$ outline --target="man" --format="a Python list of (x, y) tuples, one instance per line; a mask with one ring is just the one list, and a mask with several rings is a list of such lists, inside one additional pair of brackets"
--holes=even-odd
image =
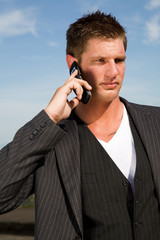
[[(159, 210), (160, 196), (160, 108), (139, 105), (128, 102), (124, 99), (119, 97), (119, 92), (124, 78), (127, 41), (125, 30), (113, 16), (98, 12), (84, 16), (71, 25), (67, 32), (67, 54), (66, 58), (69, 69), (75, 60), (80, 67), (83, 80), (76, 78), (77, 70), (73, 72), (64, 85), (57, 89), (48, 106), (33, 119), (18, 131), (11, 143), (1, 150), (0, 157), (0, 187), (1, 191), (0, 198), (0, 212), (4, 213), (19, 206), (26, 197), (35, 192), (36, 217), (35, 222), (35, 239), (40, 240), (63, 240), (79, 239), (90, 240), (131, 240), (135, 239), (156, 240), (160, 239), (160, 214)], [(83, 87), (92, 92), (92, 97), (86, 105), (81, 102)], [(76, 93), (76, 97), (69, 101), (68, 96), (74, 89)]]

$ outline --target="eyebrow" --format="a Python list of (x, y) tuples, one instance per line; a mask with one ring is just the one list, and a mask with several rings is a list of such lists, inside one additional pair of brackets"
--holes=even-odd
[(123, 56), (119, 56), (114, 59), (120, 59), (125, 60), (126, 59), (126, 55), (121, 55)]
[[(91, 60), (98, 59), (107, 59), (107, 57), (100, 55), (96, 55), (98, 56), (91, 56)], [(121, 59), (125, 60), (126, 59), (126, 55), (120, 55), (118, 56), (117, 56), (113, 59)]]

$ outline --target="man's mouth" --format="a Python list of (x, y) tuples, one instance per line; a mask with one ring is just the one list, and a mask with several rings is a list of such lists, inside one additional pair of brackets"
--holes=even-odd
[(106, 88), (109, 89), (113, 89), (117, 87), (118, 83), (117, 81), (105, 81), (104, 83), (103, 81), (101, 85)]

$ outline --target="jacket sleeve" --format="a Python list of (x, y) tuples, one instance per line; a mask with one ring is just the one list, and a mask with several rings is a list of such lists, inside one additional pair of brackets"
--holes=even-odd
[(18, 131), (15, 136), (12, 142), (5, 146), (0, 152), (0, 214), (7, 212), (19, 206), (28, 196), (34, 192), (34, 174), (37, 169), (42, 166), (45, 159), (45, 155), (50, 152), (62, 138), (65, 134), (65, 131), (63, 130), (49, 118), (45, 111), (42, 111)]

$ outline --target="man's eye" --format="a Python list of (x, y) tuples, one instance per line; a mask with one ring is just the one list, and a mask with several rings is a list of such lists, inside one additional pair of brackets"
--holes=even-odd
[(96, 59), (96, 62), (104, 62), (104, 59)]
[(122, 58), (118, 59), (115, 59), (115, 63), (120, 63), (125, 61), (125, 59), (120, 59)]

